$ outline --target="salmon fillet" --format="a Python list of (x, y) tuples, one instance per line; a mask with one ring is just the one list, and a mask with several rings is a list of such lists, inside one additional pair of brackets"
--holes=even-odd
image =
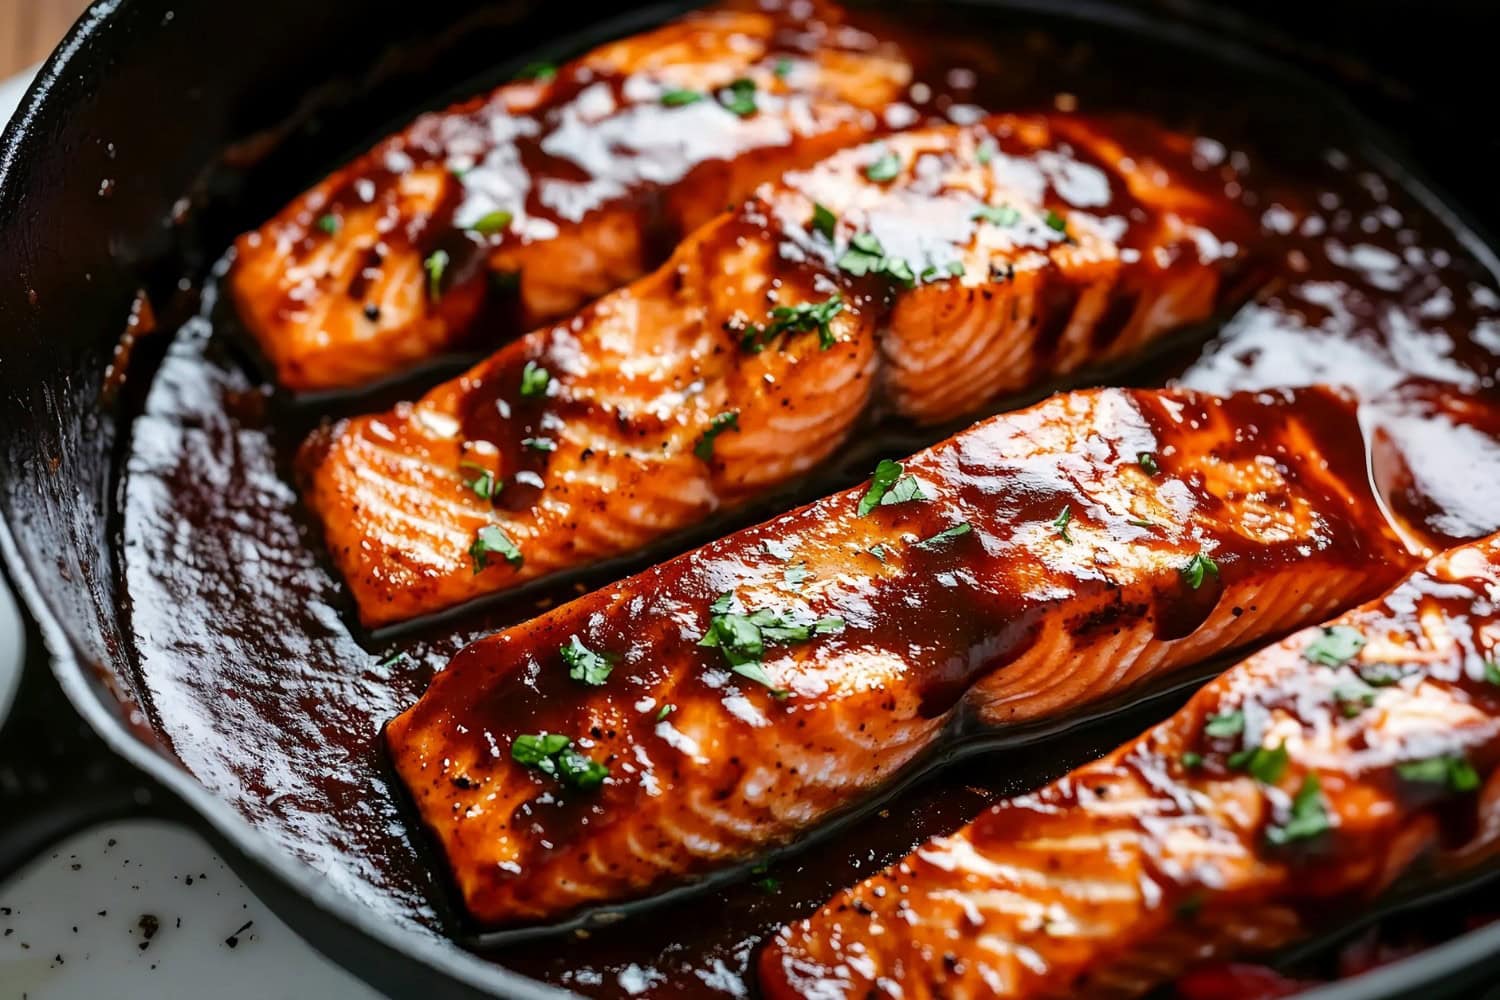
[(961, 733), (1053, 716), (1208, 657), (1311, 622), (1378, 592), (1412, 563), (1369, 490), (1353, 402), (1327, 389), (1214, 398), (1183, 391), (1099, 390), (1059, 395), (1029, 409), (993, 418), (901, 463), (883, 464), (871, 482), (706, 546), (464, 648), (414, 707), (388, 724), (385, 735), (394, 766), (445, 856), (468, 913), (487, 926), (554, 920), (587, 907), (640, 897), (764, 853), (860, 802)]
[(1264, 954), (1310, 933), (1322, 921), (1355, 914), (1399, 879), (1452, 875), (1493, 856), (1500, 838), (1500, 572), (1500, 535), (1441, 554), (1382, 597), (1321, 627), (1308, 628), (1237, 665), (1198, 693), (1180, 712), (1135, 741), (1033, 794), (999, 803), (954, 835), (929, 842), (897, 865), (840, 895), (810, 918), (783, 930), (762, 955), (760, 984), (767, 997), (1136, 998), (1204, 959)]
[(776, 4), (745, 4), (688, 16), (417, 121), (304, 193), (268, 223), (239, 239), (228, 285), (244, 322), (283, 386), (297, 391), (346, 388), (400, 372), (411, 364), (478, 337), (488, 349), (644, 274), (681, 237), (766, 180), (814, 161), (883, 127), (878, 111), (900, 98), (912, 71), (899, 49), (840, 26), (841, 14), (834, 5), (798, 3), (794, 13)]
[[(791, 174), (691, 235), (661, 269), (560, 323), (530, 334), (413, 404), (344, 422), (310, 440), (302, 459), (307, 498), (366, 624), (377, 626), (432, 612), (554, 572), (631, 552), (816, 467), (840, 447), (872, 403), (911, 421), (935, 424), (970, 412), (1004, 394), (1132, 353), (1154, 338), (1210, 316), (1231, 292), (1228, 280), (1242, 260), (1242, 213), (1222, 195), (1196, 185), (1178, 136), (1068, 117), (1006, 118), (913, 132), (841, 152), (811, 170)], [(471, 558), (476, 544), (491, 557)]]

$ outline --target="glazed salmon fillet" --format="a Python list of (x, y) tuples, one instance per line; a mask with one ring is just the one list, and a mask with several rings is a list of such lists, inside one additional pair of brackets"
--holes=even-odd
[(296, 391), (347, 388), (401, 372), (414, 363), (460, 345), (492, 348), (647, 272), (680, 237), (786, 169), (804, 166), (883, 127), (879, 111), (900, 98), (912, 74), (901, 50), (841, 26), (841, 13), (831, 5), (798, 2), (795, 11), (746, 3), (690, 14), (661, 28), (602, 47), (575, 61), (418, 120), (303, 194), (262, 227), (239, 238), (228, 284), (242, 319), (283, 386)]
[(1306, 625), (1378, 592), (1412, 564), (1369, 490), (1353, 402), (1328, 389), (1219, 398), (1182, 391), (1096, 390), (1059, 395), (1026, 410), (995, 417), (901, 463), (883, 463), (869, 483), (738, 533), (464, 648), (414, 707), (387, 725), (386, 741), (396, 770), (443, 853), (469, 914), (490, 926), (553, 921), (596, 906), (638, 898), (764, 854), (867, 798), (950, 741), (968, 733), (1054, 716), (1267, 636)]
[(433, 612), (555, 572), (631, 552), (815, 468), (837, 450), (872, 408), (924, 425), (951, 420), (1028, 386), (1132, 354), (1158, 337), (1210, 316), (1230, 298), (1243, 263), (1242, 212), (1188, 165), (1185, 139), (1134, 123), (1100, 123), (1058, 117), (1004, 118), (906, 133), (841, 152), (810, 170), (791, 174), (690, 236), (659, 271), (594, 303), (568, 321), (532, 333), (416, 402), (337, 425), (309, 441), (301, 460), (307, 497), (366, 625), (378, 626)]
[(1036, 998), (1124, 998), (1141, 996), (1197, 962), (1232, 956), (1260, 956), (1309, 934), (1323, 922), (1353, 915), (1396, 883), (1451, 876), (1492, 858), (1500, 841), (1500, 619), (1500, 535), (1440, 554), (1381, 598), (1320, 627), (1306, 629), (1236, 665), (1197, 694), (1182, 710), (1147, 734), (1035, 793), (997, 804), (954, 835), (929, 842), (896, 866), (843, 893), (808, 919), (783, 930), (762, 955), (760, 985), (767, 997)]

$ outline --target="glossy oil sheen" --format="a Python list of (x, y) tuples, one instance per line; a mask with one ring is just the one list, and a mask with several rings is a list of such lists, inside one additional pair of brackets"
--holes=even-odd
[[(378, 726), (414, 702), (434, 672), (466, 642), (623, 573), (619, 566), (402, 633), (375, 638), (359, 630), (293, 489), (289, 460), (311, 424), (305, 410), (286, 407), (244, 367), (222, 310), (209, 310), (177, 332), (133, 432), (123, 493), (123, 587), (148, 719), (194, 774), (339, 887), (398, 921), (437, 931), (444, 894), (387, 781), (377, 743)], [(1188, 385), (1217, 391), (1333, 378), (1363, 391), (1377, 485), (1412, 533), (1439, 543), (1492, 529), (1494, 495), (1479, 484), (1500, 482), (1494, 375), (1500, 350), (1500, 299), (1494, 281), (1449, 230), (1391, 176), (1360, 157), (1359, 139), (1315, 102), (1270, 92), (1217, 62), (1069, 28), (1050, 33), (1009, 22), (989, 31), (973, 18), (953, 46), (928, 46), (919, 78), (960, 88), (957, 101), (930, 98), (940, 112), (962, 116), (966, 106), (1050, 106), (1060, 93), (1088, 112), (1142, 109), (1196, 136), (1195, 157), (1240, 175), (1234, 191), (1254, 209), (1280, 281), (1199, 353), (1195, 346), (1113, 378), (1155, 385), (1178, 373)], [(494, 956), (513, 968), (596, 995), (734, 993), (765, 930), (802, 913), (930, 835), (953, 829), (997, 795), (1027, 787), (1116, 744), (1128, 729), (968, 763), (891, 804), (836, 840), (771, 868), (775, 889), (747, 883), (589, 937), (529, 943)], [(935, 439), (893, 427), (804, 487), (805, 498), (867, 477), (876, 453), (905, 454)], [(743, 511), (741, 524), (773, 511), (764, 506)], [(365, 398), (348, 402), (348, 413), (372, 409)]]

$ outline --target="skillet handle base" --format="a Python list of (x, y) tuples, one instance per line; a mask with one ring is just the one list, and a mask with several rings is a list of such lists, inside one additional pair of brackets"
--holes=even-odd
[(13, 703), (0, 723), (0, 881), (7, 878), (67, 835), (104, 821), (136, 816), (160, 816), (169, 811), (173, 798), (155, 783), (115, 755), (75, 711), (46, 664), (40, 643), (32, 640)]

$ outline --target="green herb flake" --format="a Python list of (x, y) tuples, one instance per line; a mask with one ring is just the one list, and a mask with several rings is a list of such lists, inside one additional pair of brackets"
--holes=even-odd
[(1149, 520), (1145, 519), (1131, 518), (1126, 523), (1132, 526), (1143, 528), (1150, 528), (1155, 527), (1155, 524)]
[(1200, 768), (1203, 764), (1204, 758), (1201, 753), (1194, 751), (1187, 751), (1182, 754), (1180, 759), (1182, 764), (1185, 768), (1192, 769)]
[(780, 880), (774, 877), (766, 876), (753, 882), (752, 885), (763, 892), (770, 893), (774, 893), (778, 891), (781, 885)]
[(1335, 685), (1332, 691), (1332, 696), (1339, 706), (1341, 714), (1347, 718), (1355, 718), (1374, 703), (1376, 692), (1375, 688), (1358, 678)]
[(1066, 235), (1067, 229), (1067, 222), (1065, 218), (1049, 208), (1045, 213), (1043, 218), (1046, 225), (1055, 231)]
[(341, 224), (338, 215), (331, 214), (325, 214), (318, 219), (317, 225), (320, 230), (329, 235), (333, 235), (337, 233)]
[(501, 528), (495, 525), (488, 525), (478, 530), (474, 541), (468, 550), (473, 564), (473, 571), (476, 575), (481, 572), (489, 565), (491, 556), (498, 554), (513, 566), (522, 566), (523, 556), (516, 544)]
[(899, 175), (901, 168), (901, 162), (899, 158), (894, 152), (887, 151), (873, 162), (865, 167), (865, 175), (869, 180), (879, 183), (891, 181)]
[(519, 391), (522, 398), (537, 398), (545, 395), (551, 379), (550, 371), (533, 360), (527, 360), (522, 372)]
[(511, 755), (516, 762), (557, 779), (560, 783), (581, 790), (591, 790), (602, 784), (609, 772), (607, 766), (593, 760), (573, 746), (572, 740), (559, 734), (522, 734), (512, 742)]
[(966, 272), (962, 261), (953, 260), (942, 266), (932, 265), (922, 271), (919, 277), (924, 284), (946, 277), (961, 278)]
[(857, 507), (857, 515), (862, 516), (869, 514), (875, 507), (928, 499), (917, 480), (909, 475), (904, 475), (904, 468), (898, 461), (882, 460), (877, 466), (867, 490)]
[(481, 235), (492, 235), (503, 231), (510, 226), (514, 218), (514, 213), (503, 209), (489, 212), (469, 224), (466, 228)]
[(601, 686), (606, 682), (618, 657), (611, 654), (601, 653), (585, 646), (576, 634), (571, 636), (569, 642), (560, 648), (560, 656), (569, 669), (570, 678), (592, 686)]
[(972, 526), (967, 522), (960, 522), (930, 537), (914, 543), (914, 548), (933, 549), (941, 548), (949, 542), (972, 532)]
[(1073, 542), (1067, 530), (1072, 520), (1071, 504), (1065, 504), (1057, 518), (1052, 522), (1052, 526), (1056, 529), (1058, 537), (1067, 543)]
[(1021, 218), (1019, 211), (1006, 202), (996, 206), (988, 205), (983, 205), (971, 216), (975, 220), (982, 221), (1005, 227), (1014, 226)]
[(1476, 790), (1481, 784), (1480, 777), (1471, 763), (1464, 756), (1448, 755), (1397, 764), (1396, 771), (1401, 779), (1412, 783), (1444, 785), (1455, 792), (1468, 792)]
[(834, 241), (838, 218), (831, 210), (816, 201), (813, 205), (813, 211), (811, 221), (811, 229), (826, 238), (830, 243)]
[(1302, 654), (1304, 659), (1312, 663), (1329, 667), (1339, 667), (1353, 659), (1365, 645), (1365, 640), (1358, 630), (1347, 626), (1322, 627), (1319, 636), (1305, 647)]
[(442, 283), (445, 273), (450, 262), (450, 255), (445, 251), (440, 249), (435, 251), (424, 260), (424, 267), (427, 277), (427, 290), (429, 299), (434, 302), (440, 300), (442, 293)]
[(1500, 661), (1490, 660), (1486, 660), (1483, 664), (1483, 676), (1485, 681), (1493, 685), (1500, 685)]
[(797, 564), (788, 567), (782, 571), (783, 582), (788, 586), (798, 588), (806, 581), (810, 574), (805, 564)]
[(886, 563), (889, 553), (889, 551), (883, 543), (878, 543), (866, 550), (881, 563)]
[(781, 335), (815, 331), (819, 334), (820, 349), (827, 350), (836, 345), (837, 341), (831, 329), (831, 321), (844, 307), (841, 297), (836, 293), (821, 303), (805, 303), (793, 306), (775, 306), (769, 313), (770, 322), (764, 326), (750, 325), (741, 339), (741, 348), (757, 353)]
[(555, 64), (544, 61), (539, 61), (528, 64), (517, 73), (516, 80), (533, 80), (539, 82), (548, 82), (554, 79), (558, 73), (558, 68)]
[(758, 609), (745, 613), (735, 610), (735, 598), (731, 592), (718, 597), (710, 606), (710, 625), (698, 643), (701, 648), (718, 648), (733, 672), (771, 689), (774, 698), (784, 699), (789, 693), (777, 687), (761, 662), (767, 645), (803, 642), (817, 636), (833, 634), (843, 631), (845, 624), (842, 618), (828, 617), (806, 624), (800, 624), (771, 609)]
[(503, 488), (503, 482), (491, 471), (477, 464), (465, 462), (460, 464), (460, 470), (471, 470), (477, 473), (474, 478), (465, 480), (465, 485), (481, 499), (487, 501), (492, 501)]
[(672, 703), (666, 703), (661, 706), (655, 717), (658, 722), (666, 720), (672, 713), (676, 711), (677, 706)]
[(976, 158), (979, 164), (985, 166), (989, 165), (998, 151), (998, 144), (992, 139), (986, 139), (979, 144), (976, 150)]
[(1160, 468), (1154, 454), (1150, 452), (1140, 452), (1137, 456), (1137, 462), (1141, 469), (1149, 476), (1157, 476), (1160, 472)]
[(660, 103), (667, 107), (678, 107), (693, 104), (703, 100), (704, 96), (701, 92), (683, 89), (674, 88), (664, 91), (660, 96)]
[(851, 240), (850, 245), (836, 263), (839, 268), (856, 277), (862, 277), (868, 274), (880, 274), (885, 268), (885, 259), (883, 246), (876, 237), (869, 233), (858, 233)]
[(539, 452), (552, 452), (556, 450), (557, 446), (555, 441), (549, 438), (541, 437), (529, 437), (521, 440), (521, 445), (527, 449)]
[(1283, 824), (1273, 825), (1267, 829), (1267, 839), (1272, 845), (1281, 846), (1298, 841), (1316, 838), (1332, 828), (1332, 824), (1322, 792), (1320, 780), (1316, 774), (1308, 774), (1294, 797), (1287, 821)]
[(1276, 785), (1284, 774), (1289, 762), (1289, 755), (1283, 744), (1271, 749), (1259, 746), (1242, 750), (1230, 755), (1225, 762), (1231, 770), (1244, 770), (1261, 783), (1269, 785)]
[(404, 651), (399, 651), (378, 662), (378, 667), (382, 669), (388, 669), (398, 664), (406, 661), (410, 658), (408, 653)]
[(1217, 563), (1207, 553), (1199, 552), (1179, 571), (1190, 587), (1194, 590), (1199, 589), (1208, 575), (1218, 576), (1220, 571)]
[(757, 112), (756, 93), (756, 84), (750, 78), (740, 78), (733, 81), (726, 87), (718, 91), (717, 98), (720, 104), (729, 111), (741, 117), (747, 117)]
[(729, 429), (739, 430), (738, 423), (738, 411), (731, 411), (718, 414), (712, 419), (709, 426), (703, 433), (694, 448), (694, 454), (701, 460), (707, 462), (712, 460), (715, 441), (720, 434)]
[(773, 74), (779, 79), (786, 79), (790, 74), (795, 66), (793, 62), (789, 57), (778, 57), (774, 65)]
[(1206, 736), (1217, 739), (1237, 736), (1244, 732), (1245, 723), (1243, 711), (1235, 710), (1217, 714), (1209, 718), (1205, 724), (1204, 731)]

